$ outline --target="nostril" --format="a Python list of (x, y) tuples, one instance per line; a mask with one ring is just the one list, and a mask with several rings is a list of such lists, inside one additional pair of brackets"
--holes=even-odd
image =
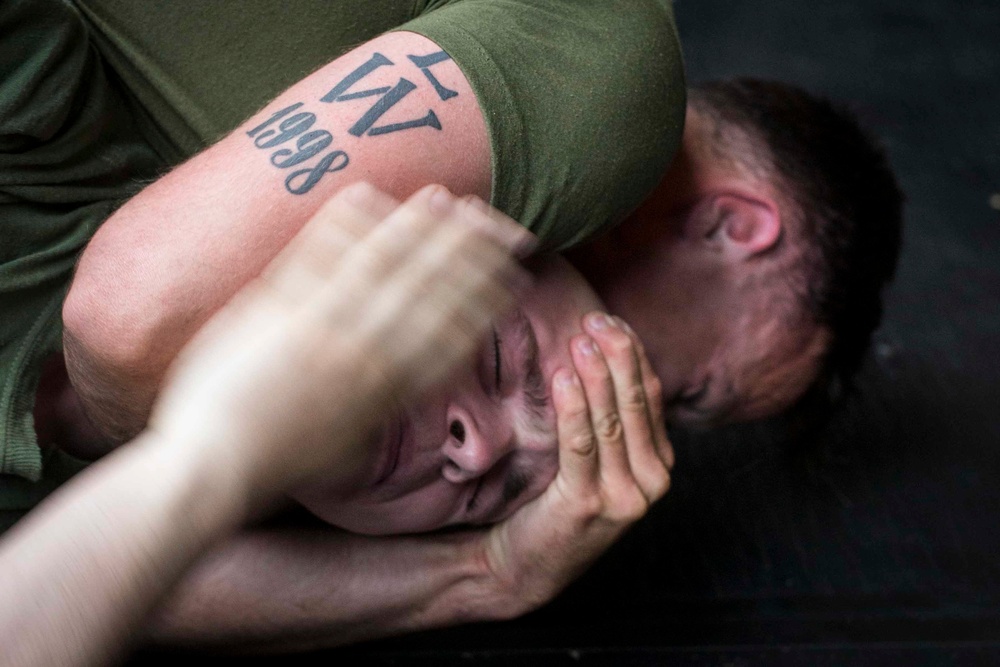
[(460, 444), (464, 443), (465, 437), (465, 426), (458, 420), (452, 421), (449, 429), (450, 433), (458, 442)]

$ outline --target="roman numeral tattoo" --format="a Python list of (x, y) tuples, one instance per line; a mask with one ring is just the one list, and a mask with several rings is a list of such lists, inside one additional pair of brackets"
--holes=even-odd
[[(291, 169), (284, 181), (285, 189), (292, 194), (306, 194), (327, 174), (339, 172), (348, 166), (350, 159), (346, 151), (331, 148), (334, 138), (330, 131), (314, 128), (316, 114), (303, 109), (304, 102), (297, 102), (277, 111), (246, 133), (258, 149), (270, 152), (269, 161), (276, 169)], [(371, 97), (377, 98), (372, 105), (347, 131), (354, 137), (377, 136), (427, 126), (440, 131), (443, 126), (434, 110), (430, 108), (422, 117), (396, 122), (377, 123), (419, 85), (402, 76), (395, 85), (364, 88), (359, 84), (378, 68), (395, 66), (394, 62), (377, 51), (364, 63), (351, 72), (319, 99), (324, 103), (344, 102)], [(451, 59), (444, 50), (426, 55), (407, 55), (408, 60), (422, 73), (443, 103), (460, 94), (444, 86), (431, 71), (432, 66)], [(306, 164), (318, 157), (311, 165)]]
[[(347, 75), (319, 100), (324, 103), (343, 102), (373, 96), (380, 97), (348, 131), (353, 136), (377, 136), (420, 127), (430, 127), (437, 130), (443, 129), (440, 120), (432, 108), (424, 116), (406, 121), (376, 125), (379, 119), (419, 86), (402, 76), (394, 86), (385, 86), (361, 90), (352, 90), (356, 84), (380, 67), (391, 66), (396, 64), (381, 53), (376, 52), (364, 63)], [(442, 102), (457, 96), (458, 92), (444, 87), (429, 69), (435, 65), (451, 58), (443, 51), (423, 56), (413, 55), (406, 56), (422, 73), (431, 84)]]

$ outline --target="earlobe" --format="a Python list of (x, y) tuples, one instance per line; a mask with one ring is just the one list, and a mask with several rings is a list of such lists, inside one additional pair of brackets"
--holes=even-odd
[(780, 212), (776, 204), (769, 199), (730, 194), (717, 195), (716, 206), (722, 213), (719, 225), (714, 234), (715, 242), (721, 244), (723, 252), (734, 260), (747, 259), (773, 248), (780, 238), (782, 231), (782, 222)]

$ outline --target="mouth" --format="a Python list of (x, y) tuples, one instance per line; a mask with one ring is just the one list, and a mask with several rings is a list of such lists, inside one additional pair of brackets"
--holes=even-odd
[(405, 431), (405, 418), (402, 411), (398, 411), (394, 418), (386, 424), (383, 430), (382, 437), (385, 453), (385, 457), (379, 475), (374, 484), (379, 485), (391, 477), (397, 468), (400, 458)]

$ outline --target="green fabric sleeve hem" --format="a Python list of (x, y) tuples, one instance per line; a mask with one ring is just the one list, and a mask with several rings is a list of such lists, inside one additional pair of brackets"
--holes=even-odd
[(6, 408), (0, 423), (0, 473), (20, 476), (33, 482), (40, 481), (42, 474), (42, 455), (37, 443), (33, 412), (35, 395), (44, 357), (50, 352), (55, 350), (61, 337), (61, 307), (66, 290), (60, 290), (32, 325), (11, 362), (11, 367), (19, 371), (8, 376), (0, 397)]
[[(516, 180), (513, 176), (526, 171), (527, 167), (523, 157), (527, 150), (523, 139), (525, 133), (522, 121), (507, 86), (502, 85), (503, 76), (490, 57), (473, 35), (464, 28), (460, 21), (450, 20), (446, 15), (436, 16), (431, 24), (418, 18), (389, 32), (413, 32), (432, 40), (455, 60), (472, 88), (483, 116), (490, 142), (491, 160), (491, 188), (490, 203), (524, 225), (523, 208), (518, 205), (525, 200), (524, 187), (512, 187)], [(486, 86), (485, 81), (502, 82), (499, 86)], [(501, 189), (501, 184), (508, 184), (507, 189)]]

